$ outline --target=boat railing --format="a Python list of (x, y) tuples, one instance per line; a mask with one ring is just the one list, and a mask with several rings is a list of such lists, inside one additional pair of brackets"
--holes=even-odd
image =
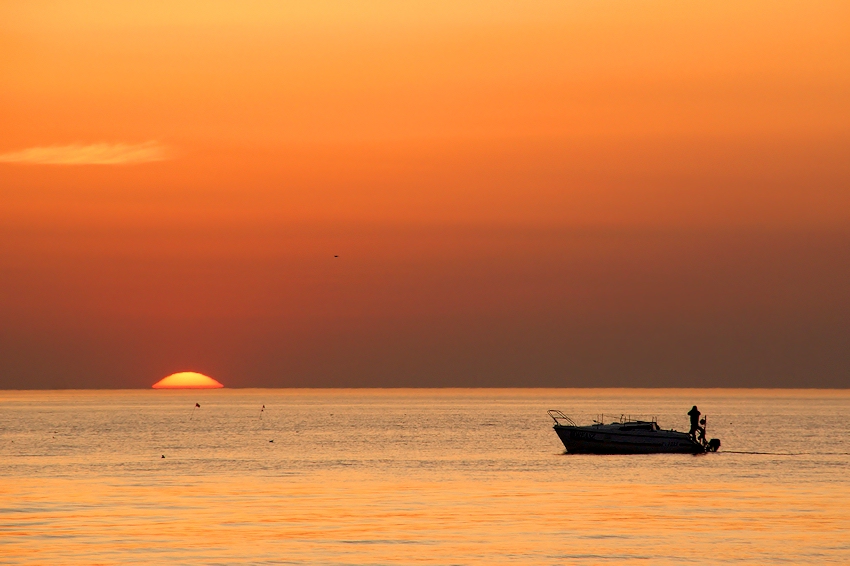
[[(618, 424), (623, 425), (637, 423), (655, 423), (657, 426), (657, 416), (635, 415), (620, 414), (619, 417), (614, 417), (610, 424)], [(593, 425), (605, 425), (605, 419), (604, 414), (599, 414), (593, 421)]]
[(561, 426), (571, 426), (575, 427), (578, 426), (571, 418), (559, 410), (548, 410), (547, 414), (552, 418), (556, 425)]
[[(617, 417), (610, 418), (610, 424), (618, 424), (623, 425), (643, 423), (653, 423), (657, 428), (657, 416), (633, 415), (622, 414)], [(559, 410), (548, 410), (547, 413), (558, 426), (571, 426), (576, 427), (578, 426), (574, 420)], [(592, 426), (600, 426), (605, 424), (605, 418), (604, 414), (598, 414), (592, 422)]]

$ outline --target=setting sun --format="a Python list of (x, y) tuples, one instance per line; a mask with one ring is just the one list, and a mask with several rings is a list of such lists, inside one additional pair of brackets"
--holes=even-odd
[(156, 389), (211, 389), (224, 387), (223, 384), (212, 378), (203, 374), (195, 372), (180, 372), (169, 375), (151, 386)]

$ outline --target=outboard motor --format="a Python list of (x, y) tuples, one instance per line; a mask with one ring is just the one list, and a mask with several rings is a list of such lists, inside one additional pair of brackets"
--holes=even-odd
[(716, 438), (713, 438), (708, 442), (707, 449), (710, 452), (717, 452), (721, 444), (720, 440)]

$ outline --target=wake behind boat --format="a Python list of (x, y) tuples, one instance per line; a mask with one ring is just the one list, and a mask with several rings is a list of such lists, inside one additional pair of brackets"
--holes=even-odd
[[(654, 417), (650, 421), (634, 420), (622, 416), (617, 420), (604, 424), (604, 417), (590, 425), (580, 426), (559, 410), (549, 410), (548, 414), (554, 421), (554, 429), (563, 443), (568, 453), (583, 454), (637, 454), (660, 453), (684, 453), (695, 454), (709, 452), (716, 452), (720, 445), (720, 439), (705, 440), (705, 427), (700, 427), (692, 434), (670, 430), (662, 430)], [(699, 424), (705, 424), (704, 418)]]

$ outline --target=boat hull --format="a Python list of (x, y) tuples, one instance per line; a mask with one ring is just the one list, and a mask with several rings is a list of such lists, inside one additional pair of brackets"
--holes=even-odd
[(684, 453), (693, 454), (705, 452), (705, 448), (700, 444), (692, 440), (687, 434), (675, 431), (643, 430), (620, 431), (617, 427), (571, 426), (555, 425), (554, 429), (563, 443), (568, 453), (577, 454), (640, 454), (663, 453)]

